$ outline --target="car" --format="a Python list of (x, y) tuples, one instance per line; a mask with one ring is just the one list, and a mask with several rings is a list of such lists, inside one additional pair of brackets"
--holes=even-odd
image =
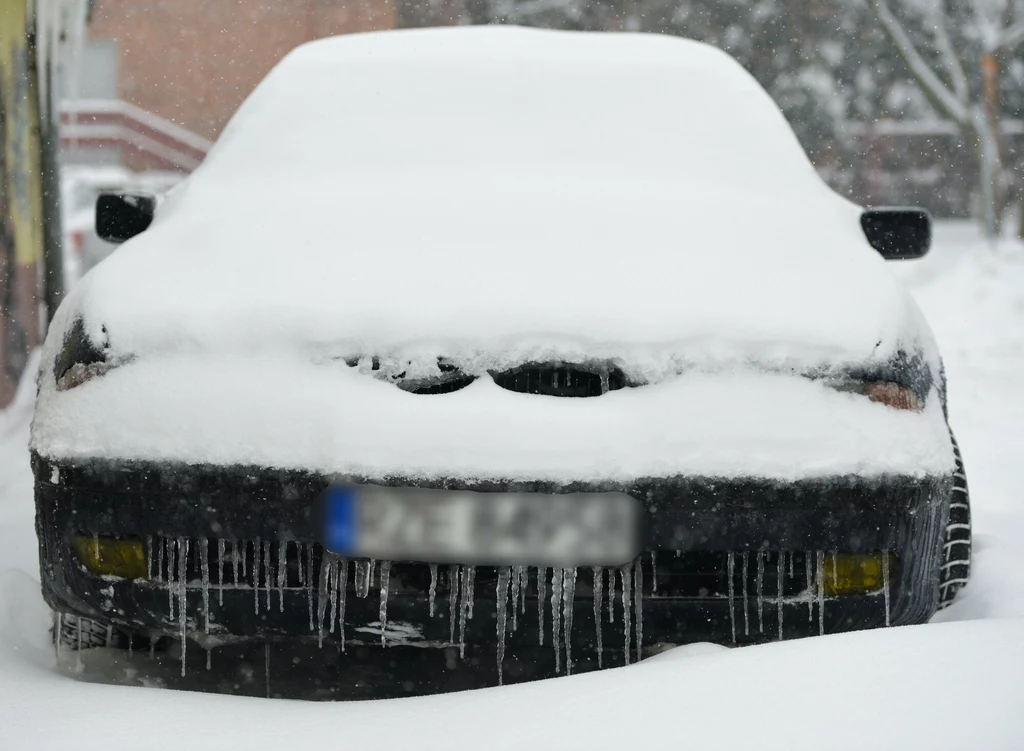
[(341, 684), (332, 697), (388, 697), (508, 683), (629, 664), (673, 645), (703, 641), (737, 645), (926, 621), (967, 582), (970, 562), (969, 502), (963, 465), (948, 424), (943, 364), (926, 321), (886, 263), (927, 251), (930, 218), (916, 209), (864, 209), (835, 194), (819, 178), (775, 103), (728, 54), (694, 41), (644, 34), (598, 34), (491, 27), (370, 33), (315, 41), (290, 52), (240, 108), (203, 164), (156, 205), (144, 196), (114, 195), (100, 199), (97, 227), (123, 247), (83, 279), (58, 309), (45, 342), (31, 440), (43, 595), (54, 613), (57, 649), (148, 647), (180, 661), (181, 674), (195, 675), (201, 647), (269, 661), (272, 647), (299, 649), (316, 685)]

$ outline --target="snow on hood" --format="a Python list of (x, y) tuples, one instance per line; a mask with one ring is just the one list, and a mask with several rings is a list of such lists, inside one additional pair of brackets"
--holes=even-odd
[(782, 480), (843, 475), (948, 475), (952, 470), (952, 451), (941, 406), (933, 390), (922, 413), (891, 409), (857, 394), (837, 392), (820, 381), (783, 374), (742, 372), (690, 373), (640, 388), (627, 388), (594, 398), (560, 398), (511, 392), (484, 378), (457, 392), (440, 395), (414, 395), (338, 363), (312, 364), (281, 356), (204, 356), (176, 354), (140, 359), (63, 393), (52, 393), (52, 375), (43, 370), (43, 392), (37, 403), (32, 435), (32, 447), (43, 455), (72, 458), (133, 458), (184, 463), (270, 467), (372, 477), (629, 482), (640, 478), (691, 475), (727, 478), (756, 477)]
[[(939, 474), (949, 471), (953, 457), (934, 383), (937, 361), (930, 334), (911, 300), (861, 234), (858, 209), (822, 184), (779, 111), (758, 84), (727, 55), (703, 44), (660, 36), (472, 28), (356, 35), (313, 42), (288, 55), (243, 105), (201, 167), (167, 197), (152, 227), (90, 272), (59, 309), (46, 344), (31, 445), (43, 455), (120, 457), (303, 468), (325, 472), (572, 480), (692, 474), (781, 478), (843, 474)], [(506, 391), (484, 375), (526, 363), (604, 360), (642, 386), (588, 399), (563, 399)], [(794, 374), (842, 369), (878, 373), (895, 361), (925, 364), (923, 413), (901, 412)], [(414, 371), (443, 357), (481, 378), (456, 394), (410, 394), (361, 372), (371, 356)], [(115, 369), (67, 392), (55, 392), (53, 365), (64, 336), (78, 319)]]
[(492, 27), (374, 33), (326, 39), (299, 47), (282, 61), (241, 107), (202, 166), (168, 197), (152, 227), (87, 275), (68, 301), (98, 341), (102, 326), (112, 351), (140, 355), (156, 351), (308, 348), (340, 355), (418, 350), (446, 356), (481, 355), (509, 363), (542, 353), (565, 359), (614, 356), (639, 360), (649, 372), (673, 359), (786, 361), (812, 365), (885, 360), (900, 349), (932, 351), (930, 335), (908, 296), (861, 234), (858, 208), (831, 192), (817, 176), (780, 112), (756, 81), (726, 54), (702, 43), (654, 35), (569, 33)]

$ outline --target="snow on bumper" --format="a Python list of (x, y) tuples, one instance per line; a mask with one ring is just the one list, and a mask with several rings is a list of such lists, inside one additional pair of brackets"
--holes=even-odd
[(945, 477), (953, 470), (952, 451), (941, 407), (933, 390), (922, 413), (896, 410), (796, 375), (743, 371), (687, 373), (654, 385), (625, 389), (594, 398), (568, 399), (509, 392), (484, 379), (451, 394), (423, 395), (409, 393), (338, 364), (312, 364), (283, 358), (167, 356), (132, 362), (67, 392), (57, 392), (45, 372), (32, 432), (32, 450), (49, 458), (121, 459), (298, 469), (327, 474), (568, 482), (627, 481), (636, 478), (686, 476), (788, 480), (842, 476)]

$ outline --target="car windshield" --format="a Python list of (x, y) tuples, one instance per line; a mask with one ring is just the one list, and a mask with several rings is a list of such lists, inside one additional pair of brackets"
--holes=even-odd
[(0, 0), (0, 748), (273, 747), (303, 743), (399, 748), (621, 748), (626, 745), (726, 748), (1014, 748), (1024, 743), (1024, 579), (1014, 568), (1024, 556), (1024, 469), (1024, 179), (1024, 0)]

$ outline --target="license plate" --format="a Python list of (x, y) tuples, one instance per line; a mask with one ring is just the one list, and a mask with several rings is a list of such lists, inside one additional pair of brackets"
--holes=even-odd
[(582, 493), (562, 494), (524, 493), (491, 493), (366, 485), (336, 485), (325, 491), (320, 512), (323, 545), (330, 551), (347, 556), (383, 559), (502, 565), (539, 565), (543, 566), (620, 565), (631, 561), (640, 551), (641, 510), (635, 498), (622, 493)]

